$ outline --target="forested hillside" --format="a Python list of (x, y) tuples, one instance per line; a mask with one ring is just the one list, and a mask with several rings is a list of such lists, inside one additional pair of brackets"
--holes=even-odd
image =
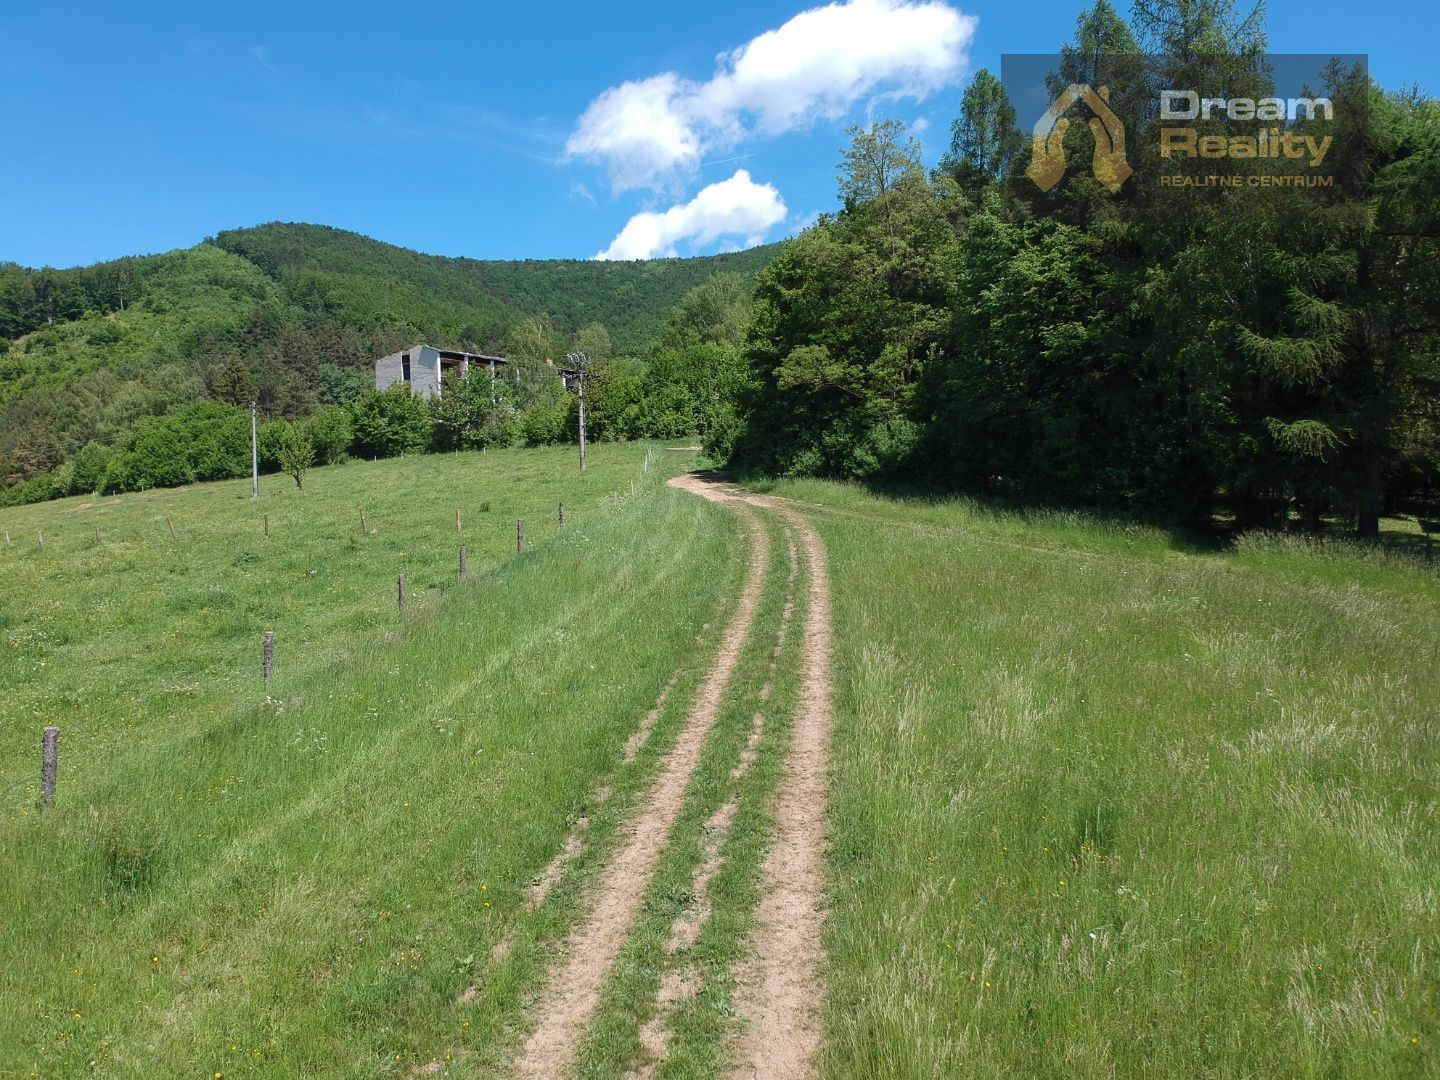
[(348, 326), (405, 325), (489, 349), (503, 347), (509, 329), (526, 316), (548, 316), (561, 332), (573, 332), (590, 323), (604, 323), (617, 351), (635, 355), (649, 347), (668, 310), (688, 291), (722, 270), (751, 277), (773, 257), (774, 245), (707, 258), (609, 262), (589, 260), (549, 260), (487, 261), (426, 255), (338, 229), (307, 225), (275, 224), (220, 233), (214, 244), (253, 263), (284, 286), (288, 299), (312, 314), (342, 314)]
[[(421, 340), (537, 359), (560, 355), (577, 343), (610, 358), (648, 354), (670, 310), (691, 290), (723, 272), (748, 282), (773, 254), (773, 247), (707, 258), (624, 263), (553, 260), (491, 262), (424, 255), (341, 230), (304, 224), (272, 224), (222, 233), (194, 248), (65, 270), (0, 265), (0, 497), (47, 473), (89, 447), (91, 464), (135, 438), (147, 418), (167, 416), (206, 401), (239, 405), (255, 398), (267, 419), (293, 419), (354, 401), (371, 382), (372, 358)], [(41, 484), (24, 498), (44, 497)]]

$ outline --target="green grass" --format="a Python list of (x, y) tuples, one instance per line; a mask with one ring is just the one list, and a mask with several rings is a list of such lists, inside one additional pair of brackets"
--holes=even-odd
[(845, 485), (787, 481), (770, 487), (807, 503), (829, 548), (835, 592), (837, 694), (830, 871), (828, 1074), (836, 1076), (1324, 1076), (1435, 1075), (1440, 1020), (1440, 578), (1412, 560), (1342, 545), (1252, 539), (1230, 554), (1189, 552), (1158, 531), (1090, 522), (1076, 515), (1004, 516), (965, 503), (891, 501)]
[[(458, 1076), (500, 1073), (528, 1029), (546, 971), (679, 727), (739, 592), (745, 543), (730, 512), (662, 485), (693, 456), (607, 444), (581, 478), (568, 449), (429, 457), (316, 470), (302, 495), (275, 477), (257, 505), (242, 482), (0, 511), (13, 542), (0, 556), (0, 1076), (409, 1076), (432, 1062)], [(886, 499), (852, 486), (788, 481), (771, 486), (805, 506), (829, 547), (836, 637), (825, 1070), (829, 1076), (1434, 1076), (1440, 1013), (1440, 576), (1411, 557), (1335, 543), (1245, 538), (1234, 551), (1198, 551), (1159, 531), (1064, 514), (1005, 516), (962, 502)], [(780, 521), (765, 514), (775, 548), (754, 628), (632, 935), (581, 1050), (580, 1075), (616, 1076), (635, 1066), (663, 973), (683, 969), (699, 991), (673, 1011), (666, 1076), (709, 1076), (724, 1068), (737, 1024), (731, 989), (752, 916), (795, 694), (804, 576), (784, 655), (770, 666), (787, 571)], [(694, 947), (672, 955), (666, 937), (691, 896), (711, 812), (739, 797), (709, 894), (713, 912)], [(526, 910), (527, 887), (585, 815), (583, 852), (539, 909)], [(38, 811), (39, 734), (48, 722), (62, 727), (59, 800)], [(641, 755), (624, 764), (623, 742), (677, 670), (682, 677)], [(776, 685), (754, 768), (731, 779), (762, 684)], [(259, 675), (264, 630), (277, 632), (277, 676), (267, 689)], [(397, 574), (411, 586), (404, 617), (394, 607)], [(455, 579), (461, 539), (470, 549), (470, 579)], [(526, 518), (527, 551), (514, 554), (515, 518)]]
[[(637, 446), (599, 448), (582, 479), (568, 451), (507, 452), (344, 466), (313, 473), (302, 496), (272, 480), (258, 506), (236, 482), (84, 505), (76, 500), (0, 513), (17, 544), (0, 550), (6, 660), (3, 670), (0, 933), (0, 1073), (7, 1075), (400, 1075), (433, 1059), (485, 1071), (505, 1056), (554, 943), (573, 919), (586, 868), (537, 913), (523, 913), (525, 886), (553, 855), (599, 777), (614, 772), (626, 737), (675, 669), (699, 667), (703, 624), (715, 622), (737, 586), (739, 533), (705, 505), (660, 484), (690, 457)], [(62, 764), (57, 805), (35, 810), (40, 725), (60, 723)], [(267, 692), (259, 677), (261, 631), (277, 631), (277, 676)], [(455, 506), (464, 509), (471, 578), (456, 583)], [(617, 816), (658, 750), (617, 781)], [(394, 609), (395, 576), (406, 572), (412, 599), (403, 620)], [(512, 958), (492, 968), (490, 947), (513, 932)], [(527, 518), (527, 552), (513, 556), (515, 517)], [(565, 499), (568, 525), (556, 536), (554, 504)], [(356, 506), (365, 505), (372, 533), (359, 534)], [(478, 983), (479, 998), (463, 1006), (455, 999)]]

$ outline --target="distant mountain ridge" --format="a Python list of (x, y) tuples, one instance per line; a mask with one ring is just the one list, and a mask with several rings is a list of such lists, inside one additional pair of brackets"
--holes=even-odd
[(621, 262), (569, 259), (484, 260), (423, 254), (344, 230), (324, 226), (278, 223), (222, 232), (211, 240), (216, 246), (247, 259), (279, 282), (302, 280), (315, 285), (334, 283), (335, 278), (361, 277), (408, 283), (476, 311), (493, 311), (495, 319), (506, 322), (505, 309), (522, 316), (549, 315), (560, 328), (572, 331), (591, 322), (605, 323), (618, 350), (631, 353), (647, 348), (666, 312), (690, 289), (722, 270), (751, 277), (770, 261), (778, 245), (768, 245), (730, 254)]

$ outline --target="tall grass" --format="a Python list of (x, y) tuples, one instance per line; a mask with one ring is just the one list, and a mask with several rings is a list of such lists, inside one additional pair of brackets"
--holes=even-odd
[[(304, 494), (269, 492), (257, 507), (233, 483), (81, 509), (76, 501), (0, 515), (12, 532), (45, 527), (46, 549), (0, 552), (11, 666), (3, 702), (3, 781), (13, 786), (0, 825), (0, 1061), (17, 1075), (401, 1075), (433, 1061), (484, 1070), (502, 1058), (545, 953), (575, 913), (564, 901), (524, 914), (525, 886), (554, 853), (597, 777), (615, 768), (629, 733), (677, 666), (697, 667), (698, 638), (734, 589), (739, 535), (699, 501), (663, 488), (663, 472), (689, 460), (636, 447), (604, 447), (581, 479), (568, 452), (506, 453), (347, 466), (315, 473)], [(62, 723), (62, 772), (57, 806), (41, 814), (32, 805), (39, 724)], [(258, 676), (261, 629), (277, 630), (277, 676), (267, 692)], [(454, 505), (463, 507), (472, 575), (456, 583)], [(505, 964), (491, 965), (490, 948), (519, 928), (525, 942)], [(406, 571), (414, 598), (403, 620), (395, 610), (394, 577)], [(515, 516), (527, 517), (527, 552), (513, 556)], [(359, 535), (355, 505), (364, 504), (374, 534)], [(565, 498), (568, 526), (556, 535), (554, 504)], [(267, 546), (260, 529), (261, 507), (270, 508), (273, 534)]]
[(1440, 1023), (1440, 580), (1411, 561), (1284, 541), (1244, 544), (1234, 553), (1195, 554), (1156, 531), (1092, 524), (1071, 514), (1026, 521), (959, 503), (903, 504), (837, 485), (780, 483), (779, 492), (805, 498), (830, 549), (836, 599), (838, 711), (834, 745), (828, 1073), (839, 1076), (1358, 1076), (1435, 1074)]

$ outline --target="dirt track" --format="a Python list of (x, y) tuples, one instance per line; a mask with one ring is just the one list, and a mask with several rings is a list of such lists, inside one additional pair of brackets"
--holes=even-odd
[(828, 567), (823, 543), (807, 519), (782, 501), (758, 496), (741, 496), (746, 504), (779, 511), (799, 534), (807, 565), (808, 589), (802, 648), (802, 680), (792, 732), (791, 748), (776, 800), (774, 845), (762, 868), (757, 932), (740, 979), (739, 1010), (747, 1025), (734, 1075), (742, 1077), (784, 1078), (815, 1076), (823, 1033), (823, 903), (832, 689), (830, 671), (832, 637)]
[[(788, 757), (774, 803), (775, 843), (761, 870), (758, 928), (739, 976), (736, 1000), (745, 1028), (735, 1052), (737, 1077), (807, 1077), (816, 1073), (822, 1036), (823, 970), (823, 875), (832, 690), (830, 680), (831, 624), (827, 564), (823, 543), (803, 515), (782, 500), (744, 493), (694, 475), (671, 479), (672, 486), (725, 506), (745, 523), (750, 548), (747, 574), (735, 610), (684, 723), (635, 819), (624, 828), (617, 850), (593, 890), (589, 910), (567, 940), (562, 958), (553, 966), (537, 1007), (538, 1024), (514, 1063), (517, 1076), (557, 1078), (568, 1073), (616, 961), (638, 921), (642, 905), (753, 625), (770, 561), (770, 543), (759, 515), (779, 515), (798, 536), (808, 578), (801, 658), (801, 682)], [(712, 849), (701, 872), (716, 873), (720, 854)], [(684, 927), (698, 937), (701, 926)], [(793, 600), (787, 596), (786, 623)]]
[[(614, 857), (595, 887), (592, 908), (567, 941), (565, 955), (552, 971), (538, 1007), (540, 1022), (514, 1063), (517, 1076), (554, 1078), (567, 1073), (585, 1030), (593, 1016), (613, 965), (636, 923), (646, 891), (672, 828), (683, 806), (686, 791), (753, 623), (770, 557), (769, 541), (756, 514), (745, 507), (736, 507), (749, 532), (750, 554), (747, 576), (736, 609), (677, 740), (660, 765), (659, 774), (634, 821), (629, 826)], [(678, 485), (708, 498), (720, 498), (700, 482), (685, 476)]]

